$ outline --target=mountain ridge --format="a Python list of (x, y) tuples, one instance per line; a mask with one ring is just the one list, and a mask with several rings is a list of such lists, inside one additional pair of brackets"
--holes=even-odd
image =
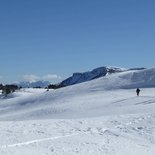
[(122, 72), (133, 70), (142, 70), (146, 68), (132, 68), (128, 69), (119, 67), (105, 66), (101, 67), (99, 67), (94, 69), (91, 71), (84, 72), (78, 73), (73, 73), (73, 75), (68, 78), (64, 80), (59, 84), (57, 85), (63, 86), (61, 87), (66, 86), (67, 86), (76, 84), (92, 80), (102, 77), (103, 77), (110, 74)]

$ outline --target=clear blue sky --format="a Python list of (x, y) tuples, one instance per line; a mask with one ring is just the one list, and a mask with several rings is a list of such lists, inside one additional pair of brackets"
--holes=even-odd
[(54, 73), (53, 80), (55, 82), (60, 75), (63, 79), (69, 76), (74, 72), (87, 71), (97, 67), (108, 65), (122, 67), (155, 67), (155, 0), (6, 0), (0, 2), (0, 82), (9, 82), (23, 80), (24, 77), (32, 76), (36, 76), (41, 79), (44, 77), (52, 77)]

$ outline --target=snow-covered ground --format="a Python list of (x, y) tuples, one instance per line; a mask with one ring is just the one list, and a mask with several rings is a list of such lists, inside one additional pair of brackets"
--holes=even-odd
[[(0, 99), (0, 155), (80, 155), (155, 155), (155, 88), (141, 88), (140, 96), (136, 97), (135, 89), (128, 89), (137, 86), (148, 86), (155, 83), (153, 78), (154, 74), (150, 74), (150, 70), (145, 71), (130, 71), (126, 73), (119, 73), (76, 85), (56, 90), (47, 91), (44, 89), (23, 89), (5, 98), (1, 94)], [(138, 75), (142, 75), (143, 79), (138, 78)]]

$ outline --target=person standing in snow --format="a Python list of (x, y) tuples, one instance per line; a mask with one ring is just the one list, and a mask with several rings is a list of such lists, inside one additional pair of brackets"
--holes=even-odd
[(138, 87), (136, 90), (137, 96), (139, 96), (140, 90)]

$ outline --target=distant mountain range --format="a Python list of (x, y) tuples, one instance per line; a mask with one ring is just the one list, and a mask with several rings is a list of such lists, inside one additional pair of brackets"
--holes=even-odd
[(39, 87), (43, 88), (48, 87), (48, 85), (51, 83), (48, 81), (39, 81), (33, 82), (23, 81), (15, 84), (17, 84), (17, 85), (22, 87), (23, 88), (32, 88)]

